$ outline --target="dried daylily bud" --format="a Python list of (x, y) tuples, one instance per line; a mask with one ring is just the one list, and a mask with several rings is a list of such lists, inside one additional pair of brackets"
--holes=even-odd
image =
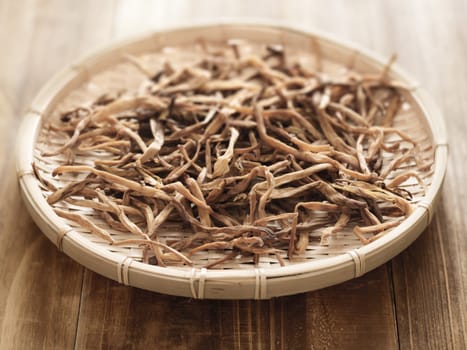
[[(34, 164), (34, 171), (43, 188), (51, 192), (47, 200), (63, 218), (73, 221), (113, 246), (132, 245), (143, 250), (142, 261), (160, 265), (193, 265), (197, 254), (210, 250), (224, 254), (204, 265), (210, 268), (224, 265), (233, 259), (249, 257), (256, 264), (263, 254), (275, 258), (283, 266), (286, 253), (289, 258), (305, 253), (310, 243), (312, 232), (321, 232), (321, 244), (328, 244), (339, 231), (351, 229), (363, 244), (369, 243), (394, 227), (412, 211), (411, 194), (403, 185), (408, 180), (416, 180), (423, 189), (423, 178), (414, 167), (400, 170), (405, 164), (416, 163), (419, 169), (429, 169), (430, 165), (419, 161), (417, 142), (404, 132), (393, 127), (393, 121), (405, 101), (399, 84), (388, 81), (389, 64), (379, 75), (364, 75), (351, 72), (337, 80), (319, 70), (323, 62), (317, 57), (314, 71), (302, 60), (294, 61), (287, 54), (287, 45), (268, 44), (263, 55), (248, 50), (244, 40), (230, 40), (226, 46), (212, 49), (201, 39), (202, 58), (182, 64), (165, 61), (153, 72), (140, 57), (127, 55), (126, 59), (147, 76), (146, 85), (133, 93), (103, 94), (90, 106), (79, 106), (62, 114), (60, 125), (50, 125), (51, 131), (68, 135), (61, 145), (42, 155), (54, 157), (63, 153), (70, 163), (77, 159), (93, 159), (95, 153), (109, 155), (87, 163), (66, 164), (66, 158), (51, 175), (78, 173), (83, 175), (61, 187), (43, 177), (43, 171)], [(171, 223), (183, 224), (184, 236), (160, 237), (160, 229)], [(102, 225), (97, 225), (83, 212), (90, 212), (110, 228), (125, 233), (125, 240), (118, 240)], [(66, 211), (60, 202), (86, 210), (81, 212)]]

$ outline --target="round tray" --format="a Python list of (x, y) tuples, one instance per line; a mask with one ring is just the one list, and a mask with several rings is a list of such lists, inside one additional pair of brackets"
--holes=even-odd
[[(242, 265), (216, 270), (186, 267), (160, 267), (142, 263), (129, 250), (111, 250), (108, 245), (97, 243), (56, 215), (51, 206), (47, 202), (32, 169), (32, 162), (38, 161), (37, 141), (44, 123), (62, 100), (94, 75), (122, 61), (123, 54), (140, 54), (154, 51), (163, 47), (187, 44), (202, 37), (206, 42), (240, 38), (259, 43), (281, 43), (306, 50), (318, 50), (322, 58), (331, 62), (347, 65), (350, 61), (356, 71), (367, 73), (378, 72), (385, 66), (385, 62), (371, 53), (352, 44), (346, 44), (323, 35), (276, 25), (240, 24), (211, 24), (160, 31), (129, 41), (113, 45), (69, 66), (49, 81), (36, 97), (26, 115), (20, 129), (18, 140), (17, 173), (23, 198), (29, 212), (42, 231), (59, 249), (84, 266), (100, 274), (124, 284), (162, 293), (197, 298), (226, 299), (264, 299), (314, 290), (342, 282), (359, 276), (386, 262), (404, 249), (415, 240), (431, 220), (445, 172), (448, 152), (444, 125), (441, 115), (429, 96), (421, 88), (414, 88), (406, 96), (414, 110), (410, 118), (399, 118), (400, 126), (423, 144), (424, 157), (433, 161), (431, 171), (424, 175), (427, 186), (426, 190), (415, 195), (413, 213), (394, 229), (366, 246), (354, 240), (336, 247), (309, 247), (305, 259), (290, 262), (282, 267), (277, 264)], [(396, 66), (392, 66), (388, 76), (410, 86), (414, 86), (414, 82)]]

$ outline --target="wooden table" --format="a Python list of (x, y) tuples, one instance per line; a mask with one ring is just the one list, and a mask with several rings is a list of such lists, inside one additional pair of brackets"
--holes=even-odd
[[(464, 203), (467, 195), (464, 179), (467, 159), (467, 28), (466, 24), (467, 2), (459, 0), (439, 1), (324, 1), (262, 0), (197, 1), (179, 0), (166, 1), (72, 0), (0, 0), (0, 222), (0, 349), (7, 349), (269, 349), (467, 349), (467, 241)], [(447, 174), (440, 205), (431, 225), (413, 245), (393, 260), (358, 279), (319, 291), (265, 301), (199, 301), (162, 295), (123, 286), (85, 269), (57, 250), (34, 225), (19, 197), (14, 167), (15, 159), (13, 147), (21, 117), (38, 90), (52, 74), (78, 56), (111, 40), (193, 19), (216, 19), (223, 15), (283, 20), (326, 31), (361, 44), (388, 56), (393, 52), (398, 52), (400, 63), (430, 91), (445, 114), (451, 149)]]

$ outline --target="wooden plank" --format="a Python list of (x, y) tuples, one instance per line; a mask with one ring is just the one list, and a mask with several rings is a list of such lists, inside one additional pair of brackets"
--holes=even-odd
[(254, 4), (243, 1), (230, 1), (204, 0), (196, 1), (182, 0), (176, 1), (154, 0), (142, 0), (135, 2), (121, 0), (118, 4), (116, 12), (115, 25), (115, 37), (120, 38), (129, 37), (149, 31), (177, 25), (186, 25), (199, 22), (226, 20), (241, 16), (241, 18), (256, 18), (281, 19), (283, 15), (281, 11), (285, 2), (278, 1), (273, 7), (268, 0), (256, 0)]
[[(2, 47), (6, 47), (11, 55), (2, 55), (0, 67), (2, 77), (5, 81), (4, 87), (7, 91), (9, 102), (0, 94), (0, 187), (0, 194), (2, 201), (0, 208), (0, 286), (0, 349), (45, 348), (70, 348), (73, 344), (81, 284), (82, 269), (65, 256), (57, 253), (55, 249), (41, 233), (25, 213), (25, 209), (20, 199), (16, 179), (14, 153), (10, 151), (14, 147), (16, 127), (18, 119), (13, 111), (18, 109), (22, 94), (19, 93), (22, 80), (26, 80), (29, 72), (34, 77), (34, 73), (24, 68), (26, 53), (34, 36), (29, 21), (35, 17), (36, 9), (30, 2), (9, 2), (7, 7), (4, 1), (0, 18), (5, 18), (3, 32), (10, 36), (2, 36)], [(10, 34), (16, 33), (17, 37)]]
[(107, 5), (102, 2), (97, 6), (93, 2), (57, 1), (9, 1), (0, 3), (0, 16), (2, 27), (0, 38), (0, 45), (7, 54), (1, 54), (0, 62), (1, 87), (6, 90), (0, 92), (0, 196), (1, 200), (0, 209), (0, 349), (71, 349), (74, 345), (83, 274), (83, 268), (64, 255), (59, 253), (33, 223), (20, 199), (15, 170), (14, 146), (21, 113), (26, 109), (32, 97), (43, 83), (59, 68), (70, 61), (86, 46), (93, 43), (93, 36), (98, 37), (111, 28), (105, 26), (107, 15), (99, 14), (103, 25), (98, 28), (86, 27), (86, 21), (81, 21), (91, 9), (106, 9)]
[(309, 333), (307, 341), (307, 348), (316, 349), (394, 349), (398, 347), (397, 333), (392, 298), (392, 292), (389, 288), (391, 277), (389, 268), (387, 264), (357, 279), (313, 293), (308, 293), (306, 306), (307, 318), (306, 328)]
[(20, 94), (23, 81), (26, 77), (25, 70), (27, 66), (29, 49), (34, 30), (36, 13), (36, 6), (34, 6), (34, 1), (27, 0), (21, 1), (4, 1), (0, 2), (0, 22), (2, 29), (0, 32), (0, 44), (2, 48), (2, 55), (0, 55), (0, 70), (2, 73), (0, 76), (0, 86), (5, 97), (11, 103), (12, 113), (16, 112), (18, 107), (16, 99)]
[(466, 213), (465, 201), (467, 191), (464, 185), (467, 159), (465, 131), (467, 129), (465, 97), (467, 91), (465, 58), (467, 54), (465, 19), (466, 3), (461, 1), (439, 1), (433, 0), (416, 3), (385, 2), (386, 12), (392, 13), (389, 24), (393, 29), (391, 35), (394, 46), (399, 48), (399, 60), (434, 97), (444, 113), (447, 123), (448, 140), (450, 144), (450, 157), (441, 202), (431, 225), (413, 245), (393, 261), (393, 267), (396, 309), (401, 349), (467, 349), (467, 254), (467, 241), (465, 237)]
[(83, 298), (79, 321), (76, 349), (139, 349), (150, 348), (155, 344), (162, 349), (246, 349), (248, 345), (260, 348), (266, 348), (270, 338), (261, 334), (268, 325), (267, 318), (268, 302), (238, 301), (219, 301), (197, 300), (163, 295), (133, 288), (123, 286), (93, 273), (87, 273), (84, 284)]
[(106, 0), (98, 4), (91, 0), (77, 2), (70, 0), (63, 1), (57, 0), (49, 0), (36, 7), (35, 26), (33, 38), (29, 46), (29, 55), (30, 59), (25, 66), (27, 67), (17, 98), (19, 105), (25, 109), (42, 85), (56, 73), (80, 57), (88, 53), (99, 46), (105, 45), (112, 32), (112, 22), (114, 14), (114, 0)]
[(120, 285), (91, 272), (86, 273), (76, 349), (143, 349), (156, 342), (161, 348), (182, 349), (298, 349), (302, 348), (321, 349), (358, 349), (379, 346), (384, 349), (397, 348), (397, 339), (390, 288), (386, 288), (390, 282), (390, 275), (386, 265), (360, 278), (334, 287), (310, 293), (273, 299), (269, 301), (202, 301), (162, 295)]
[(307, 319), (310, 310), (307, 307), (307, 302), (308, 294), (301, 294), (278, 298), (273, 299), (269, 301), (270, 312), (269, 313), (269, 324), (266, 330), (270, 338), (269, 349), (292, 349), (309, 348), (308, 338), (309, 330), (307, 327)]
[(442, 348), (451, 349), (466, 349), (466, 343), (465, 322), (467, 306), (465, 302), (465, 288), (462, 283), (465, 279), (459, 278), (460, 272), (459, 257), (456, 252), (457, 248), (453, 243), (448, 241), (454, 237), (447, 238), (444, 228), (451, 225), (440, 215), (436, 215), (433, 224), (415, 244), (394, 261), (394, 276), (398, 325), (402, 349), (438, 349)]
[(0, 209), (0, 331), (0, 348), (5, 349), (16, 348), (20, 349), (29, 348), (39, 349), (44, 348), (50, 349), (55, 348), (65, 349), (73, 346), (82, 276), (82, 268), (65, 256), (58, 253), (55, 247), (45, 238), (27, 215), (19, 194), (16, 177), (14, 155), (10, 150), (15, 141), (14, 133), (10, 129), (13, 116), (11, 109), (5, 110), (6, 103), (0, 94), (0, 179), (0, 197), (3, 203)]

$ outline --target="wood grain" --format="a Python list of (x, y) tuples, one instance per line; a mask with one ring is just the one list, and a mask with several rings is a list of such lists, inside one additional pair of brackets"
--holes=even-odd
[(3, 203), (0, 209), (0, 349), (16, 348), (20, 349), (29, 348), (33, 349), (42, 348), (53, 349), (70, 348), (73, 344), (78, 312), (79, 296), (83, 269), (69, 258), (58, 253), (46, 238), (40, 232), (25, 212), (24, 206), (19, 198), (14, 163), (14, 152), (10, 151), (15, 139), (13, 132), (6, 132), (13, 123), (12, 108), (0, 92), (0, 129), (2, 133), (0, 144), (1, 165), (0, 170), (0, 197)]
[(421, 239), (394, 261), (394, 275), (398, 321), (402, 348), (416, 349), (421, 347), (425, 349), (438, 349), (442, 348), (455, 349), (462, 349), (466, 347), (465, 326), (466, 309), (462, 294), (463, 288), (461, 281), (457, 276), (459, 272), (457, 268), (456, 256), (451, 254), (454, 247), (446, 242), (446, 236), (441, 235), (442, 227), (446, 227), (447, 222), (438, 214), (434, 220), (434, 224)]
[[(142, 349), (156, 343), (162, 348), (185, 349), (189, 343), (191, 349), (242, 349), (250, 347), (261, 348), (269, 348), (270, 336), (260, 336), (268, 326), (269, 303), (248, 301), (200, 301), (161, 295), (131, 288), (123, 288), (115, 283), (93, 274), (88, 274), (85, 283), (86, 288), (83, 293), (84, 302), (81, 311), (77, 342), (77, 349)], [(101, 310), (102, 316), (97, 318), (94, 310)], [(253, 311), (260, 311), (254, 318)]]
[[(266, 1), (228, 0), (129, 1), (123, 0), (87, 1), (32, 0), (0, 1), (0, 97), (0, 263), (0, 349), (142, 349), (146, 348), (197, 349), (467, 349), (467, 241), (465, 237), (467, 189), (464, 184), (467, 155), (467, 126), (465, 97), (467, 93), (467, 29), (465, 25), (466, 2), (458, 0), (427, 0), (378, 2), (367, 0), (349, 2), (342, 0), (317, 1), (291, 0)], [(284, 21), (326, 31), (375, 50), (387, 56), (396, 51), (400, 62), (434, 97), (446, 116), (450, 145), (450, 160), (441, 202), (432, 224), (419, 240), (391, 262), (358, 279), (319, 291), (265, 301), (199, 301), (162, 295), (119, 285), (82, 268), (61, 253), (40, 233), (27, 214), (18, 196), (12, 148), (21, 115), (39, 88), (54, 72), (80, 55), (115, 38), (125, 38), (144, 31), (197, 20), (224, 18), (261, 18)]]
[[(0, 349), (16, 348), (20, 349), (29, 348), (33, 349), (44, 348), (51, 349), (72, 348), (76, 326), (82, 275), (82, 268), (65, 256), (58, 254), (37, 228), (29, 217), (20, 199), (16, 181), (14, 148), (16, 128), (19, 120), (14, 112), (24, 96), (19, 87), (28, 80), (36, 89), (41, 82), (35, 80), (34, 72), (20, 67), (15, 59), (14, 54), (28, 52), (34, 38), (33, 31), (29, 30), (27, 21), (34, 17), (34, 9), (28, 2), (2, 4), (2, 9), (8, 8), (2, 15), (12, 30), (19, 28), (16, 44), (12, 48), (13, 55), (2, 55), (1, 60), (2, 72), (1, 76), (7, 81), (1, 87), (9, 92), (4, 94), (0, 90), (0, 196), (1, 200), (0, 214)], [(24, 17), (11, 20), (16, 11), (23, 13)], [(24, 55), (20, 55), (19, 63), (24, 62)]]
[(391, 272), (387, 264), (358, 279), (336, 286), (307, 294), (307, 328), (310, 332), (310, 349), (396, 349), (398, 344), (397, 330), (392, 298), (392, 291), (390, 286)]
[[(180, 349), (297, 349), (305, 348), (318, 349), (360, 349), (366, 346), (379, 346), (384, 349), (394, 349), (397, 345), (397, 337), (391, 290), (388, 286), (391, 277), (388, 268), (384, 266), (361, 278), (320, 291), (275, 299), (268, 301), (203, 301), (162, 295), (119, 285), (93, 273), (86, 273), (79, 320), (76, 349), (145, 349), (156, 342), (161, 348)], [(369, 340), (367, 334), (373, 334)]]
[[(428, 230), (410, 247), (393, 261), (395, 298), (401, 349), (467, 349), (466, 327), (467, 315), (467, 242), (465, 238), (465, 218), (467, 213), (465, 203), (467, 193), (464, 183), (467, 158), (465, 132), (467, 130), (465, 97), (467, 93), (467, 84), (465, 79), (467, 68), (464, 57), (467, 53), (467, 32), (463, 26), (462, 14), (467, 10), (465, 2), (447, 1), (428, 1), (422, 6), (414, 2), (401, 7), (393, 2), (386, 2), (386, 11), (395, 15), (389, 17), (392, 25), (391, 40), (394, 46), (401, 48), (400, 60), (432, 94), (446, 116), (450, 147), (450, 157), (441, 201), (433, 221)], [(414, 29), (409, 31), (402, 29), (409, 27)], [(418, 14), (415, 21), (413, 16), (414, 12)]]
[(14, 146), (21, 113), (26, 110), (33, 96), (50, 76), (84, 50), (88, 45), (92, 46), (94, 37), (107, 30), (103, 22), (98, 29), (86, 26), (80, 19), (94, 6), (93, 2), (55, 1), (40, 2), (24, 1), (16, 2), (0, 2), (2, 25), (0, 46), (9, 48), (8, 55), (0, 54), (2, 85), (9, 102), (2, 96), (0, 103), (0, 147), (0, 195), (2, 199), (0, 212), (0, 349), (69, 349), (74, 347), (83, 275), (83, 268), (57, 250), (41, 233), (29, 217), (20, 199), (16, 178)]

